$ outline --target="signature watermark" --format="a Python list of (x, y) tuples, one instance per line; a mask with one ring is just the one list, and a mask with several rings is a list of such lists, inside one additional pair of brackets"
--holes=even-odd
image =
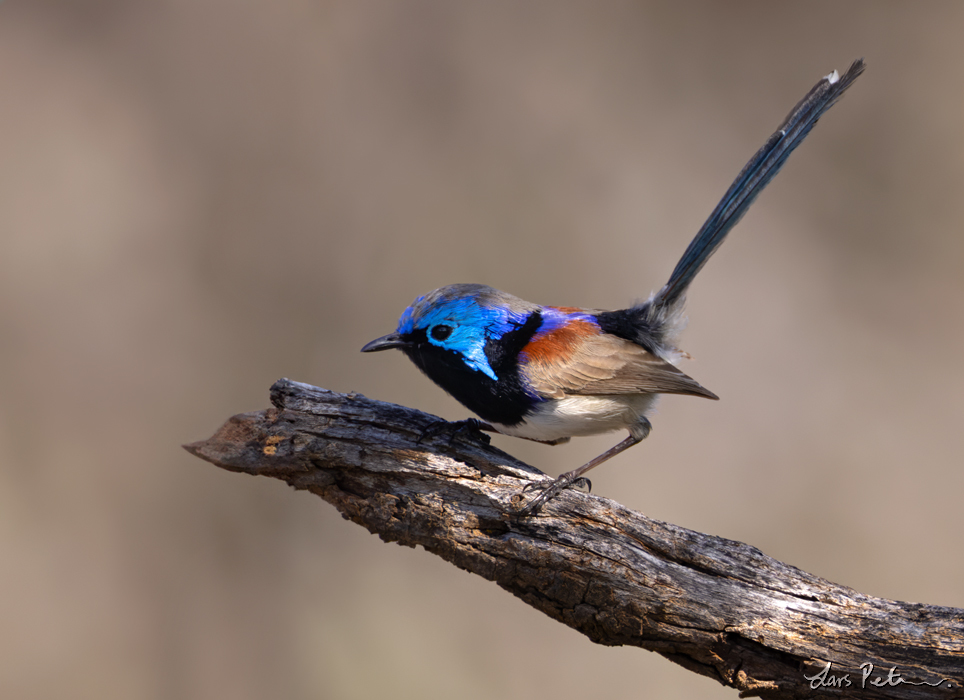
[[(875, 687), (879, 688), (894, 687), (904, 684), (908, 685), (953, 688), (956, 684), (948, 678), (935, 681), (911, 680), (903, 678), (895, 665), (885, 672), (877, 669), (873, 663), (866, 662), (860, 665), (860, 688)], [(811, 689), (826, 688), (844, 688), (851, 687), (858, 679), (851, 679), (851, 673), (833, 673), (832, 662), (828, 661), (823, 667), (813, 675), (804, 674), (804, 678), (809, 682)]]

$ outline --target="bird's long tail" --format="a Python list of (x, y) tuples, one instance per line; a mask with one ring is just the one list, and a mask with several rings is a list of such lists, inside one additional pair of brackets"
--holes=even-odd
[(780, 127), (746, 165), (685, 251), (665, 286), (652, 299), (651, 312), (671, 308), (682, 298), (693, 279), (751, 205), (754, 200), (779, 171), (791, 153), (804, 139), (819, 119), (840, 97), (865, 69), (864, 59), (857, 59), (842, 77), (835, 71), (820, 80), (796, 106)]

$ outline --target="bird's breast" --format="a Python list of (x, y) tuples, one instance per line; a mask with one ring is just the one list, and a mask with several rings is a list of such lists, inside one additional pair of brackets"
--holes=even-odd
[(492, 424), (498, 431), (506, 435), (540, 441), (551, 442), (564, 438), (593, 435), (624, 429), (628, 430), (639, 422), (653, 406), (657, 399), (657, 394), (628, 394), (607, 396), (573, 395), (537, 403), (527, 412), (522, 421), (513, 425)]

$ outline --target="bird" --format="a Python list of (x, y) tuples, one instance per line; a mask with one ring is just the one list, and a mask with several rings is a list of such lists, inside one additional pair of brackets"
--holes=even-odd
[(480, 418), (448, 425), (471, 425), (479, 429), (554, 445), (568, 442), (570, 438), (626, 430), (629, 436), (589, 462), (550, 481), (532, 482), (524, 490), (542, 490), (515, 514), (531, 517), (566, 488), (588, 480), (582, 475), (645, 439), (653, 428), (648, 417), (660, 394), (679, 394), (717, 400), (718, 396), (676, 367), (688, 355), (676, 345), (685, 321), (683, 309), (688, 288), (699, 271), (817, 122), (865, 70), (864, 59), (857, 59), (841, 77), (835, 70), (820, 80), (795, 107), (757, 153), (747, 163), (684, 252), (665, 285), (641, 303), (615, 311), (536, 304), (483, 284), (450, 284), (419, 297), (402, 313), (395, 331), (365, 344), (362, 353), (399, 349), (434, 382)]

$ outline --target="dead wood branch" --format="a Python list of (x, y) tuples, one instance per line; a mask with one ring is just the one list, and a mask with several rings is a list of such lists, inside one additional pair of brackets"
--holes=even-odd
[[(741, 695), (771, 698), (849, 697), (854, 698), (964, 698), (964, 610), (872, 598), (777, 561), (750, 546), (653, 520), (599, 496), (568, 491), (549, 503), (537, 516), (523, 519), (509, 515), (522, 485), (542, 474), (481, 441), (477, 434), (439, 435), (420, 441), (426, 427), (439, 419), (414, 410), (280, 379), (271, 389), (272, 409), (234, 416), (210, 439), (185, 446), (192, 453), (228, 470), (278, 478), (329, 501), (345, 516), (390, 542), (422, 547), (461, 568), (489, 579), (534, 607), (603, 645), (633, 645), (656, 652), (689, 669), (741, 690)], [(807, 679), (828, 667), (822, 687)]]

